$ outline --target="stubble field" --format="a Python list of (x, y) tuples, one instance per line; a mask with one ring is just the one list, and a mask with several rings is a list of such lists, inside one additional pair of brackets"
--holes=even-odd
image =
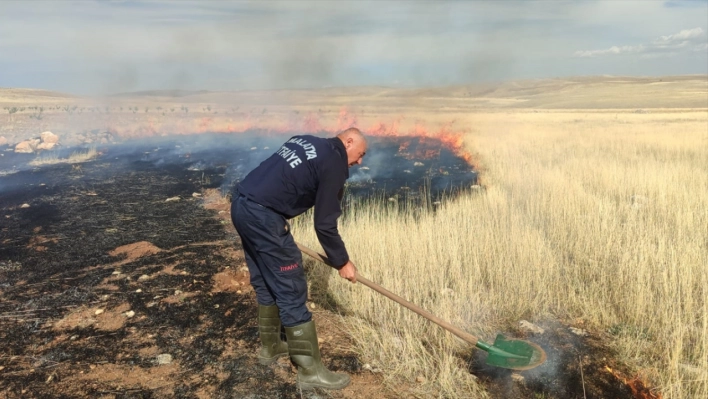
[[(467, 144), (478, 153), (485, 189), (483, 193), (473, 190), (430, 214), (387, 212), (386, 203), (370, 204), (350, 212), (340, 229), (362, 274), (491, 342), (496, 331), (513, 329), (524, 318), (544, 327), (555, 321), (600, 335), (637, 374), (624, 376), (628, 381), (637, 375), (668, 399), (708, 397), (708, 180), (708, 112), (704, 110), (674, 112), (657, 110), (650, 113), (627, 112), (518, 112), (473, 115), (472, 131), (465, 136)], [(466, 349), (460, 342), (369, 290), (358, 289), (334, 280), (329, 289), (342, 306), (353, 311), (345, 318), (362, 355), (411, 380), (421, 375), (438, 386), (446, 397), (484, 397), (476, 377), (463, 371), (458, 354)], [(295, 233), (308, 245), (316, 246), (316, 240), (305, 218)], [(578, 367), (582, 367), (582, 356), (599, 356), (591, 352), (578, 354)], [(559, 369), (545, 371), (551, 379)]]

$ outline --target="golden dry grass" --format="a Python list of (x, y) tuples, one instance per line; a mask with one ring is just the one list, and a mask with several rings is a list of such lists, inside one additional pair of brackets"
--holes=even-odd
[(64, 163), (79, 163), (86, 162), (95, 158), (98, 156), (98, 151), (94, 146), (83, 150), (74, 151), (68, 158), (60, 158), (58, 154), (53, 152), (44, 153), (36, 157), (34, 160), (30, 161), (30, 165), (37, 166)]
[[(708, 111), (698, 110), (693, 112), (609, 113), (564, 112), (468, 114), (470, 130), (466, 140), (481, 157), (487, 190), (481, 193), (471, 191), (434, 213), (389, 213), (383, 203), (352, 209), (339, 225), (348, 248), (361, 273), (466, 330), (491, 341), (496, 330), (517, 323), (522, 318), (534, 320), (549, 317), (580, 320), (595, 330), (610, 332), (622, 359), (660, 388), (665, 398), (708, 398)], [(486, 397), (457, 354), (469, 349), (450, 335), (361, 285), (355, 286), (332, 276), (329, 288), (331, 295), (351, 313), (344, 318), (364, 360), (382, 366), (391, 380), (412, 380), (421, 374), (431, 381), (420, 388), (423, 394), (447, 397)], [(309, 217), (300, 217), (294, 225), (295, 237), (306, 245), (318, 248)]]
[(79, 163), (88, 161), (97, 157), (99, 153), (95, 147), (90, 147), (90, 148), (73, 152), (67, 159), (68, 163)]

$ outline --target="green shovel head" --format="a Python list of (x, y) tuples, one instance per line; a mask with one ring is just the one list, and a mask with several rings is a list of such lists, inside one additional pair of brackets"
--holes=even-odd
[(538, 366), (545, 362), (546, 355), (542, 348), (535, 344), (527, 341), (515, 339), (508, 339), (501, 334), (498, 334), (493, 345), (489, 345), (482, 342), (478, 342), (478, 347), (488, 352), (489, 354), (486, 360), (486, 364), (498, 367), (517, 370), (527, 370)]

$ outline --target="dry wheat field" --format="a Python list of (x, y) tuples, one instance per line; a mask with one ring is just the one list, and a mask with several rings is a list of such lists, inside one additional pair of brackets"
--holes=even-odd
[[(484, 339), (493, 340), (495, 331), (525, 319), (537, 322), (554, 319), (604, 333), (623, 361), (659, 389), (664, 398), (708, 398), (708, 112), (704, 110), (658, 110), (649, 112), (572, 110), (539, 112), (519, 111), (469, 114), (465, 143), (476, 153), (483, 172), (483, 190), (472, 190), (434, 212), (390, 212), (385, 201), (353, 208), (344, 218), (340, 230), (361, 273)], [(456, 355), (466, 349), (458, 340), (370, 290), (358, 288), (332, 277), (329, 288), (336, 300), (352, 311), (344, 317), (362, 357), (410, 381), (420, 375), (436, 383), (430, 389), (443, 397), (485, 397), (485, 392)], [(299, 218), (295, 235), (307, 245), (318, 245), (307, 216)]]

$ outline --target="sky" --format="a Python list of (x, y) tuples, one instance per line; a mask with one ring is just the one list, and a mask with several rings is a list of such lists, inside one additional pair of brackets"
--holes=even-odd
[(708, 0), (687, 0), (471, 1), (330, 1), (320, 0), (298, 1), (194, 1), (84, 0), (80, 1), (2, 0), (0, 4), (0, 87), (38, 88), (80, 94), (100, 94), (163, 89), (202, 90), (239, 90), (305, 88), (370, 85), (400, 87), (436, 86), (529, 79), (595, 75), (650, 76), (697, 74), (708, 75)]

